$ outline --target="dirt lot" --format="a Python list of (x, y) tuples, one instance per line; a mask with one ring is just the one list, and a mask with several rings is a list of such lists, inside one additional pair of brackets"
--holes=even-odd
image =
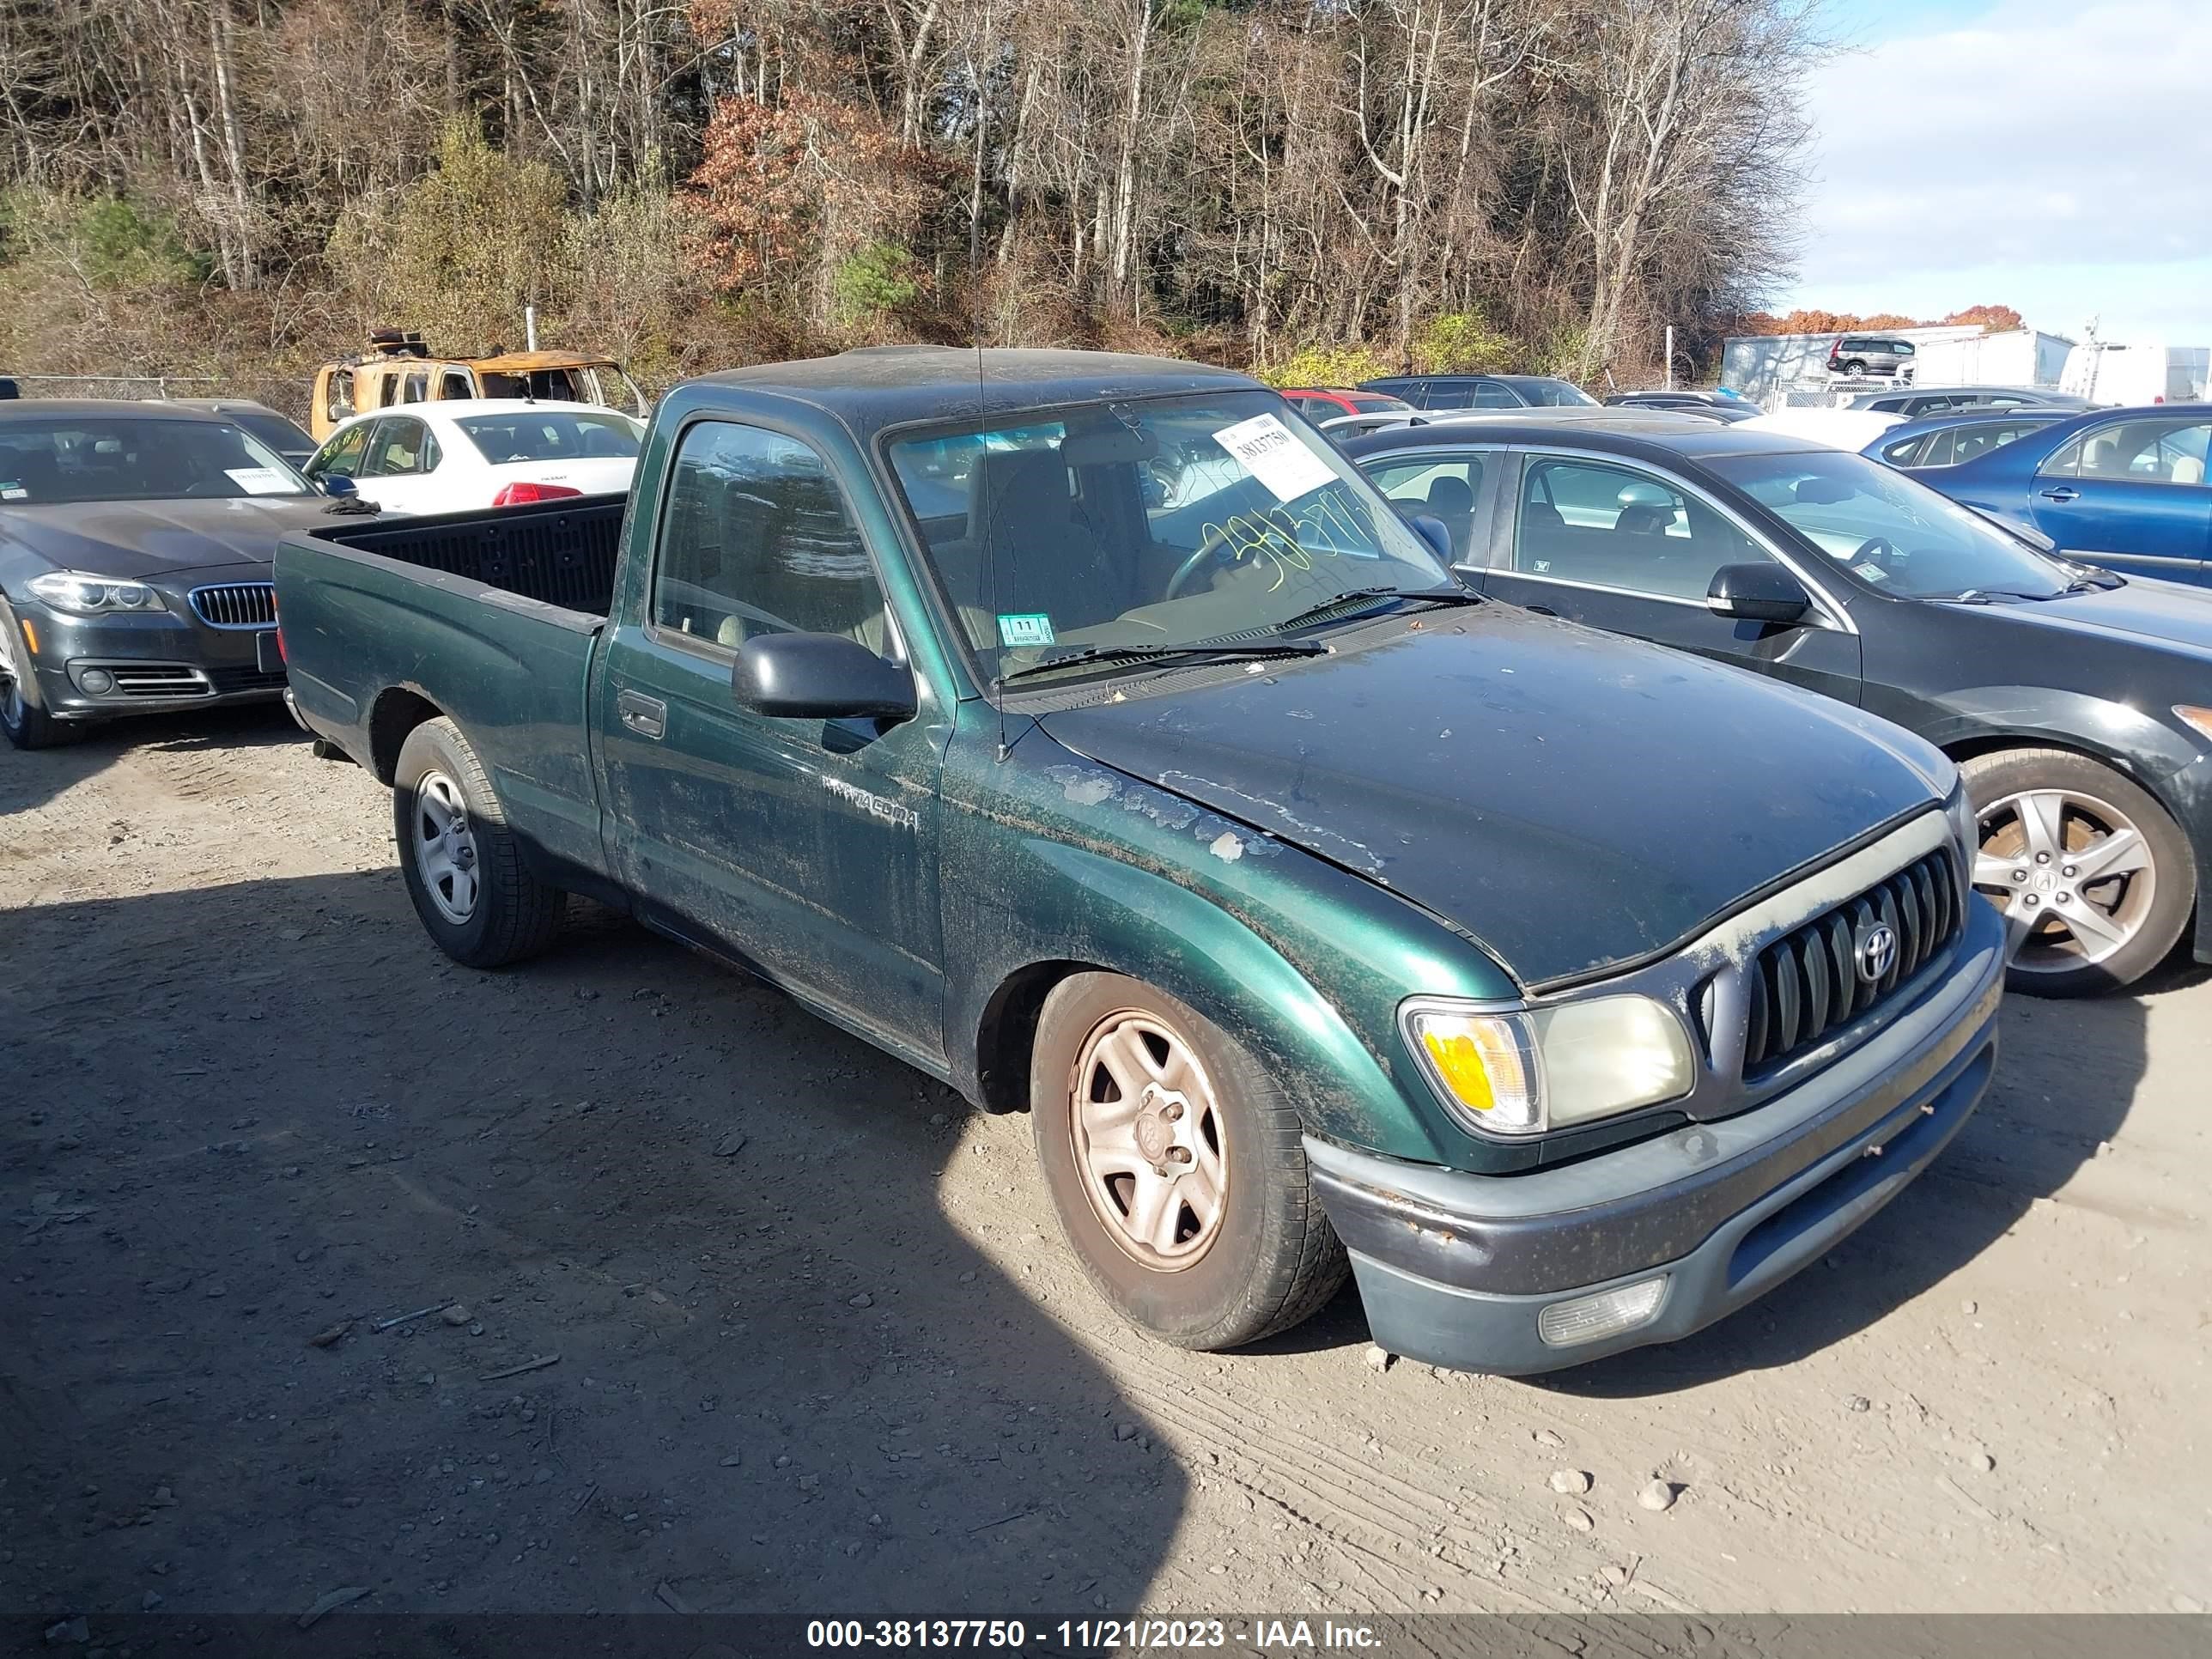
[[(358, 1610), (708, 1610), (1063, 1616), (1098, 1610), (2193, 1610), (2212, 1600), (2212, 1238), (2206, 1227), (2212, 988), (2196, 975), (2135, 1000), (2009, 1006), (1998, 1085), (1939, 1167), (1826, 1264), (1701, 1338), (1534, 1384), (1370, 1364), (1355, 1298), (1264, 1351), (1216, 1358), (1153, 1346), (1115, 1323), (1062, 1251), (1019, 1119), (991, 1119), (768, 992), (608, 917), (584, 922), (550, 959), (497, 976), (451, 967), (421, 933), (392, 868), (386, 795), (355, 769), (316, 762), (278, 713), (104, 732), (57, 753), (0, 753), (0, 1048), (10, 1102), (0, 1127), (0, 1607), (14, 1635), (74, 1613), (300, 1611), (338, 1586), (367, 1589)], [(1636, 1501), (1656, 1474), (1680, 1489), (1665, 1513)], [(374, 1322), (453, 1299), (456, 1309), (379, 1331)], [(1587, 1472), (1588, 1495), (1555, 1493), (1553, 1471)]]

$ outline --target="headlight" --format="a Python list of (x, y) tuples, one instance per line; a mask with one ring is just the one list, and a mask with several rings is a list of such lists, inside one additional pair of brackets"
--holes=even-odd
[(72, 571), (44, 573), (29, 580), (27, 589), (52, 609), (73, 615), (89, 616), (166, 611), (167, 607), (158, 592), (143, 583), (112, 579)]
[(1954, 790), (1947, 804), (1947, 811), (1970, 878), (1980, 847), (1980, 834), (1978, 817), (1962, 783)]
[(1414, 1000), (1402, 1006), (1401, 1017), (1409, 1046), (1441, 1098), (1471, 1127), (1486, 1134), (1527, 1136), (1682, 1097), (1694, 1087), (1695, 1063), (1683, 1024), (1667, 1006), (1647, 997), (1619, 994), (1524, 1012), (1493, 1012), (1440, 1000)]

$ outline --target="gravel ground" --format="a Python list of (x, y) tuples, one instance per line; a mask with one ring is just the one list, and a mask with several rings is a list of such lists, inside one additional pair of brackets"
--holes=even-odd
[(12, 1103), (0, 1121), (0, 1610), (17, 1636), (70, 1614), (300, 1612), (342, 1587), (359, 1610), (726, 1610), (1057, 1618), (1133, 1611), (2197, 1610), (2212, 1601), (2207, 1195), (2212, 983), (2179, 973), (2152, 995), (2084, 1005), (2008, 1003), (1998, 1083), (1940, 1165), (1825, 1264), (1699, 1338), (1535, 1382), (1373, 1365), (1356, 1298), (1261, 1351), (1212, 1358), (1156, 1346), (1116, 1323), (1063, 1252), (1020, 1118), (993, 1119), (767, 991), (601, 913), (581, 920), (550, 957), (499, 975), (454, 968), (427, 942), (393, 871), (386, 795), (354, 768), (316, 762), (280, 714), (258, 711), (108, 730), (57, 752), (0, 756), (0, 1051)]

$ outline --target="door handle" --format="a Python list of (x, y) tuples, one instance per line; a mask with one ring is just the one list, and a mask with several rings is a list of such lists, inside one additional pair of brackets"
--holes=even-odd
[(2067, 502), (2075, 501), (2080, 493), (2073, 487), (2061, 486), (2039, 492), (2044, 498), (2058, 502)]
[(666, 706), (664, 702), (625, 689), (617, 694), (617, 709), (618, 719), (624, 728), (642, 737), (658, 740), (665, 734)]

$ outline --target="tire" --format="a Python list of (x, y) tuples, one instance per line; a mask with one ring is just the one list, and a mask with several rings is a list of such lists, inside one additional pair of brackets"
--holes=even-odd
[[(2168, 813), (2149, 793), (2112, 768), (2069, 750), (2025, 747), (1973, 757), (1960, 768), (1982, 830), (1973, 884), (2006, 914), (2012, 957), (2008, 988), (2045, 997), (2084, 996), (2124, 988), (2149, 972), (2170, 954), (2194, 911), (2197, 897), (2195, 861), (2188, 842)], [(2094, 917), (2099, 924), (2094, 932), (2081, 925)]]
[(70, 735), (65, 724), (57, 720), (36, 701), (37, 687), (33, 671), (17, 665), (27, 663), (27, 653), (14, 616), (3, 606), (0, 606), (0, 732), (13, 747), (27, 750), (47, 748), (63, 742)]
[(1854, 359), (1846, 362), (1843, 366), (1843, 371), (1846, 376), (1863, 378), (1867, 375), (1867, 365), (1863, 361)]
[[(1297, 1113), (1250, 1054), (1211, 1022), (1172, 996), (1124, 975), (1094, 971), (1073, 975), (1053, 989), (1040, 1013), (1031, 1070), (1032, 1117), (1039, 1161), (1064, 1229), (1087, 1273), (1104, 1299), (1131, 1322), (1171, 1345), (1219, 1351), (1254, 1342), (1303, 1322), (1327, 1302), (1346, 1277), (1348, 1261), (1312, 1189)], [(1165, 1246), (1135, 1242), (1137, 1188), (1162, 1167), (1177, 1171), (1157, 1213), (1170, 1218), (1150, 1233)], [(1146, 1075), (1126, 1137), (1102, 1127), (1126, 1092), (1108, 1074), (1113, 1066)], [(1083, 1091), (1092, 1114), (1078, 1111), (1078, 1076), (1096, 1085)], [(1099, 1174), (1125, 1152), (1130, 1173)], [(1211, 1221), (1201, 1215), (1205, 1191), (1216, 1193)]]
[(486, 969), (523, 960), (544, 951), (556, 936), (567, 895), (531, 872), (478, 757), (451, 720), (439, 717), (414, 728), (403, 744), (395, 769), (394, 810), (395, 836), (402, 876), (422, 924), (442, 951), (463, 965)]

